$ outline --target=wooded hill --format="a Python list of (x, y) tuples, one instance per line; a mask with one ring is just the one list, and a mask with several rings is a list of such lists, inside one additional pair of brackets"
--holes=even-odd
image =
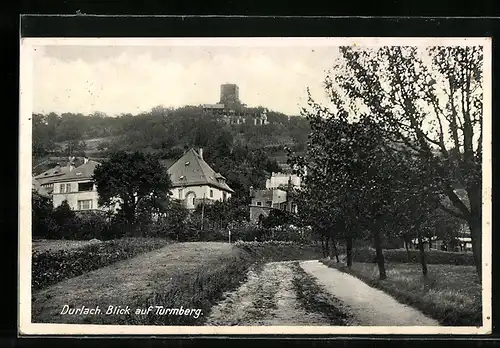
[(201, 106), (187, 106), (175, 109), (158, 106), (147, 112), (135, 115), (125, 114), (115, 117), (111, 117), (99, 112), (89, 115), (66, 113), (59, 115), (54, 113), (33, 115), (33, 157), (34, 175), (42, 172), (55, 165), (58, 156), (63, 159), (69, 156), (87, 156), (95, 158), (106, 158), (114, 151), (138, 151), (156, 154), (161, 159), (178, 159), (186, 148), (195, 147), (203, 147), (207, 162), (217, 170), (227, 174), (228, 181), (237, 192), (243, 193), (250, 185), (260, 188), (272, 171), (287, 170), (285, 148), (290, 148), (299, 153), (305, 149), (310, 129), (308, 120), (300, 116), (290, 116), (274, 111), (269, 111), (267, 115), (269, 124), (265, 125), (242, 124), (238, 125), (230, 125), (223, 122), (220, 116), (203, 113)]

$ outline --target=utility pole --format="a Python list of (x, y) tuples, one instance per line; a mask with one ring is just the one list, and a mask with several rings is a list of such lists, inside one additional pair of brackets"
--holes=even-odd
[(202, 203), (201, 221), (201, 229), (203, 232), (203, 226), (204, 214), (205, 198), (206, 194), (204, 192)]

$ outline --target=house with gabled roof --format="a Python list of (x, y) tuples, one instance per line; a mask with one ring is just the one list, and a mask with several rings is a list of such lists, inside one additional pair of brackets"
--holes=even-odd
[(203, 149), (197, 150), (191, 149), (186, 151), (184, 155), (169, 167), (167, 171), (170, 176), (172, 183), (172, 198), (182, 201), (188, 209), (193, 209), (199, 204), (203, 202), (225, 201), (231, 197), (234, 192), (226, 183), (226, 178), (220, 173), (215, 172), (205, 161), (203, 157)]
[(66, 200), (71, 209), (76, 211), (99, 210), (104, 210), (98, 204), (98, 195), (97, 188), (92, 178), (95, 168), (101, 163), (85, 158), (84, 163), (76, 167), (71, 159), (67, 171), (63, 174), (52, 179), (53, 190), (52, 195), (53, 203), (54, 207), (58, 207)]
[[(62, 166), (58, 164), (58, 165), (43, 172), (35, 176), (34, 178), (40, 185), (48, 194), (52, 194), (53, 190), (53, 183), (70, 171), (70, 164)], [(73, 165), (76, 165), (75, 160), (70, 159), (70, 163), (72, 161)]]

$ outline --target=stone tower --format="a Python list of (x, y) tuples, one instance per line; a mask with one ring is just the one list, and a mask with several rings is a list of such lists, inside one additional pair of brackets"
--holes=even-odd
[(224, 104), (227, 108), (231, 108), (237, 107), (241, 105), (241, 103), (239, 99), (239, 87), (235, 84), (223, 84), (222, 86), (221, 84), (220, 97), (220, 104)]

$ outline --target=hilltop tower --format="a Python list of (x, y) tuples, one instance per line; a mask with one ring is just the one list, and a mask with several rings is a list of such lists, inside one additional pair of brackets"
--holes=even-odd
[(241, 105), (241, 103), (239, 99), (239, 87), (235, 84), (222, 84), (220, 90), (220, 104), (224, 104), (226, 108), (233, 109), (231, 108), (237, 107)]

